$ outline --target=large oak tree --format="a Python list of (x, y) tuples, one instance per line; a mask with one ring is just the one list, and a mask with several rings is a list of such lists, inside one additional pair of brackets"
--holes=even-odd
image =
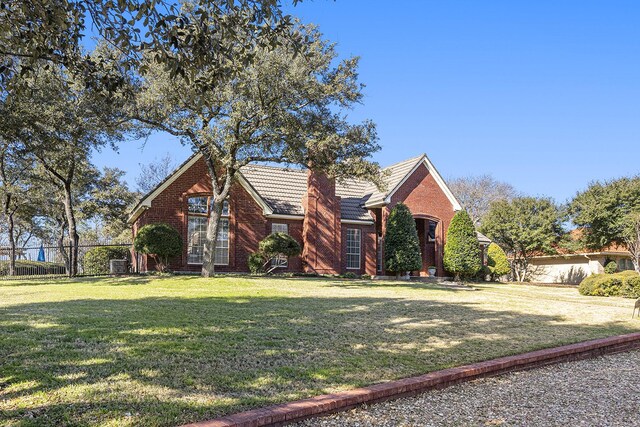
[[(190, 42), (176, 47), (186, 58), (199, 57), (198, 61), (183, 63), (188, 75), (195, 75), (195, 85), (180, 75), (173, 75), (151, 57), (141, 68), (142, 80), (134, 117), (151, 128), (175, 135), (202, 155), (208, 167), (213, 191), (213, 210), (207, 229), (202, 272), (204, 276), (213, 275), (216, 238), (223, 204), (240, 169), (251, 162), (270, 162), (300, 165), (322, 171), (339, 180), (348, 177), (360, 177), (380, 181), (379, 166), (367, 159), (378, 148), (375, 124), (369, 121), (357, 124), (349, 123), (344, 112), (361, 101), (363, 96), (357, 73), (358, 58), (350, 58), (338, 61), (335, 46), (324, 40), (315, 28), (296, 24), (289, 34), (280, 36), (275, 47), (253, 43), (260, 35), (254, 27), (243, 25), (235, 29), (234, 37), (228, 38), (223, 34), (201, 30), (199, 25), (185, 31), (184, 39), (202, 38), (196, 50)], [(232, 54), (225, 60), (201, 47), (221, 45)], [(234, 20), (243, 20), (242, 16), (229, 16)], [(205, 28), (208, 21), (199, 21)], [(251, 57), (249, 63), (242, 60)]]

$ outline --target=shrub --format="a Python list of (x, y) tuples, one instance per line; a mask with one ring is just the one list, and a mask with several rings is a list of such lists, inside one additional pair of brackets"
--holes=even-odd
[(386, 269), (400, 275), (413, 270), (419, 270), (422, 266), (422, 258), (417, 230), (415, 221), (408, 207), (402, 203), (398, 203), (391, 211), (387, 221), (386, 227), (384, 251)]
[(617, 272), (618, 266), (616, 262), (614, 261), (609, 261), (604, 268), (604, 272), (607, 274), (613, 274)]
[[(273, 260), (280, 256), (286, 256), (287, 258), (300, 255), (302, 249), (299, 243), (292, 237), (285, 233), (277, 232), (269, 235), (262, 240), (259, 244), (259, 250), (248, 257), (248, 267), (251, 273), (256, 274), (264, 272), (267, 267)], [(274, 270), (277, 266), (267, 269), (268, 273)]]
[(457, 212), (454, 216), (448, 229), (446, 241), (444, 249), (444, 256), (443, 260), (445, 269), (454, 274), (457, 280), (472, 277), (478, 273), (482, 267), (479, 244), (477, 236), (473, 222), (467, 212), (463, 210)]
[(600, 296), (620, 296), (634, 298), (640, 298), (640, 275), (632, 270), (614, 274), (594, 274), (585, 278), (580, 284), (578, 289), (581, 295)]
[(621, 291), (621, 296), (629, 298), (640, 298), (640, 276), (636, 275), (635, 277), (629, 277), (625, 278)]
[(130, 248), (119, 246), (103, 246), (93, 248), (86, 253), (82, 260), (83, 273), (88, 274), (108, 274), (110, 271), (110, 259), (125, 259), (129, 262), (131, 259)]
[(487, 250), (487, 269), (488, 273), (491, 277), (491, 280), (495, 280), (500, 277), (501, 277), (510, 273), (511, 269), (508, 259), (505, 253), (500, 246), (495, 243), (491, 243)]
[(168, 265), (169, 259), (182, 254), (182, 239), (178, 231), (170, 225), (163, 223), (155, 223), (143, 226), (138, 232), (134, 240), (134, 249), (138, 252), (151, 255), (156, 261), (156, 268), (160, 271), (165, 271)]
[[(15, 267), (15, 275), (18, 276), (45, 275), (62, 275), (66, 274), (66, 268), (64, 264), (48, 262), (31, 261), (21, 260), (16, 260)], [(9, 261), (0, 261), (0, 276), (7, 276), (9, 273)]]
[(356, 279), (360, 278), (360, 276), (353, 272), (346, 272), (342, 277), (346, 279)]
[(259, 243), (259, 251), (270, 259), (281, 255), (288, 257), (296, 256), (301, 253), (301, 246), (295, 239), (286, 233), (277, 232), (269, 235)]
[(253, 274), (258, 274), (263, 272), (263, 267), (266, 262), (263, 255), (259, 252), (255, 252), (248, 256), (248, 265), (249, 271)]

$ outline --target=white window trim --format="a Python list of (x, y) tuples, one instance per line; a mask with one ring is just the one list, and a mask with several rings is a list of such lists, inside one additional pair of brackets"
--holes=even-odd
[[(345, 254), (347, 258), (345, 260), (347, 270), (361, 270), (362, 260), (362, 230), (357, 228), (347, 228), (347, 245)], [(357, 255), (354, 253), (348, 253), (349, 247), (348, 240), (349, 232), (351, 231), (356, 231), (358, 236), (358, 267), (349, 267), (349, 255)]]
[[(215, 253), (214, 256), (214, 266), (229, 266), (230, 258), (231, 242), (230, 235), (228, 235), (227, 242), (228, 242), (226, 258), (226, 263), (221, 263), (215, 262)], [(206, 218), (208, 223), (210, 216), (210, 211), (205, 214), (199, 213), (189, 212), (187, 204), (187, 233), (188, 229), (189, 217), (195, 217)], [(230, 222), (229, 220), (230, 206), (227, 200), (223, 201), (227, 206), (227, 213), (225, 214), (223, 209), (222, 215), (220, 219), (225, 219), (229, 221), (228, 225), (229, 229), (228, 234), (230, 234)], [(193, 262), (189, 261), (189, 247), (187, 243), (187, 265), (192, 266), (202, 266), (204, 262)], [(193, 195), (188, 198), (207, 197), (207, 207), (209, 211), (210, 206), (210, 202), (211, 196)], [(220, 232), (220, 227), (217, 231)], [(188, 244), (188, 237), (187, 242)]]
[[(274, 258), (271, 263), (272, 267), (281, 268), (288, 268), (288, 257), (284, 256), (281, 256)], [(289, 234), (288, 224), (284, 223), (277, 223), (275, 222), (271, 224), (271, 233), (279, 232), (283, 232), (287, 234)], [(286, 227), (286, 231), (274, 231), (274, 226), (284, 226), (285, 229)]]

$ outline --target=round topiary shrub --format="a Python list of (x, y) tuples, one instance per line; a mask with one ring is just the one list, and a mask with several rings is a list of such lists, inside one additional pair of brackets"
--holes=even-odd
[[(277, 258), (283, 256), (287, 258), (300, 255), (302, 251), (300, 244), (292, 237), (285, 233), (277, 232), (269, 235), (259, 242), (259, 250), (248, 257), (248, 267), (251, 273), (255, 274), (264, 273), (270, 273), (278, 267), (278, 264), (273, 263)], [(271, 264), (271, 269), (267, 267)]]
[(129, 263), (131, 260), (131, 253), (129, 247), (116, 246), (102, 246), (90, 249), (83, 257), (81, 263), (84, 274), (94, 275), (107, 274), (110, 272), (110, 260), (115, 259), (126, 259)]
[(134, 249), (138, 252), (152, 256), (156, 262), (156, 268), (160, 271), (166, 271), (169, 261), (168, 259), (181, 255), (183, 246), (182, 239), (178, 231), (173, 227), (164, 223), (156, 223), (143, 226), (138, 232), (134, 240)]
[(618, 268), (618, 266), (616, 262), (614, 261), (609, 261), (604, 268), (605, 273), (608, 274), (615, 274)]

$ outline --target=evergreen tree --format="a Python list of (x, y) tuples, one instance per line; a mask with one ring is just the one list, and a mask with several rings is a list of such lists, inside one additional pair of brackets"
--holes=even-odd
[(415, 270), (419, 270), (422, 266), (422, 258), (415, 221), (409, 209), (406, 205), (399, 203), (392, 209), (387, 221), (385, 239), (385, 266), (387, 270), (395, 272), (398, 277), (403, 273)]
[(491, 243), (487, 250), (487, 265), (489, 272), (491, 276), (491, 280), (496, 280), (496, 279), (509, 273), (511, 269), (508, 259), (505, 253), (500, 246), (495, 243)]
[(479, 244), (473, 222), (467, 212), (463, 210), (457, 212), (453, 218), (449, 227), (447, 234), (444, 252), (444, 266), (446, 270), (455, 275), (456, 280), (466, 277), (471, 277), (478, 273), (482, 267)]

